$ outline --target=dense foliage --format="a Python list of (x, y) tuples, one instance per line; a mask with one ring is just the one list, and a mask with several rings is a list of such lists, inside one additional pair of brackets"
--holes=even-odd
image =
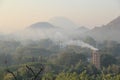
[(89, 43), (94, 46), (96, 43), (100, 50), (101, 59), (100, 60), (101, 65), (101, 69), (97, 69), (91, 62), (92, 56), (91, 57), (92, 50), (91, 50), (87, 48), (83, 48), (79, 46), (75, 46), (71, 45), (64, 48), (62, 48), (59, 46), (55, 44), (50, 40), (34, 41), (29, 41), (29, 43), (24, 44), (24, 42), (10, 41), (0, 41), (0, 80), (14, 80), (13, 76), (10, 73), (6, 72), (6, 69), (8, 69), (12, 71), (16, 76), (18, 79), (19, 80), (28, 80), (32, 79), (34, 75), (27, 71), (26, 65), (30, 66), (36, 73), (39, 69), (42, 63), (44, 65), (44, 69), (43, 73), (40, 74), (39, 77), (42, 80), (120, 80), (120, 44), (116, 42), (112, 41), (106, 41), (102, 43), (98, 43), (94, 40), (91, 38), (89, 37), (85, 39), (84, 38), (85, 42)]

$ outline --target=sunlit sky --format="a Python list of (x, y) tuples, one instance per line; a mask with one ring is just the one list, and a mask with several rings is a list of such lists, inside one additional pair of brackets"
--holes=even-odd
[(106, 24), (110, 21), (114, 19), (118, 16), (120, 16), (120, 0), (0, 0), (0, 32), (8, 32), (6, 33), (12, 32), (17, 30), (22, 29), (28, 26), (33, 23), (43, 21), (48, 21), (50, 18), (58, 16), (62, 16), (66, 17), (70, 19), (75, 23), (78, 25), (83, 26), (87, 26), (88, 28), (92, 28), (92, 27), (101, 25)]

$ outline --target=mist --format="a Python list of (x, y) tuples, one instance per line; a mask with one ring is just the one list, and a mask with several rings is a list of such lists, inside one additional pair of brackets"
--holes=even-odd
[(79, 34), (81, 34), (85, 32), (86, 31), (88, 30), (80, 29), (79, 29), (78, 25), (75, 24), (71, 21), (65, 18), (58, 18), (56, 19), (55, 17), (54, 21), (52, 18), (52, 21), (46, 22), (38, 22), (33, 24), (29, 26), (25, 29), (21, 31), (11, 34), (13, 36), (10, 38), (15, 38), (13, 39), (21, 42), (21, 43), (25, 41), (26, 41), (26, 43), (31, 40), (34, 41), (40, 41), (45, 39), (49, 39), (53, 41), (56, 44), (60, 46), (62, 45), (62, 47), (64, 47), (68, 45), (74, 45), (84, 47), (89, 48), (93, 50), (97, 50), (99, 49), (95, 48), (91, 45), (87, 43), (86, 43), (80, 39), (80, 36), (84, 36)]

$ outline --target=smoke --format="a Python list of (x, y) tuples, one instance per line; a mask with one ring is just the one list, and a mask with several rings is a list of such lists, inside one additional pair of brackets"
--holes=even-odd
[(68, 45), (77, 45), (77, 46), (89, 48), (93, 50), (97, 51), (98, 49), (82, 41), (78, 40), (69, 40), (71, 41), (63, 42), (62, 45), (64, 47)]
[[(72, 31), (68, 30), (67, 30), (59, 28), (51, 28), (49, 29), (45, 28), (41, 28), (39, 29), (28, 29), (21, 31), (17, 33), (15, 33), (14, 38), (17, 40), (22, 41), (26, 40), (24, 41), (30, 40), (37, 41), (38, 40), (49, 39), (53, 41), (54, 43), (63, 47), (66, 47), (68, 45), (75, 45), (83, 47), (89, 48), (93, 50), (98, 50), (98, 49), (84, 42), (79, 39), (75, 39), (76, 36), (76, 38), (79, 37), (75, 35), (80, 35), (75, 33), (77, 31), (71, 30)], [(72, 32), (71, 33), (71, 34), (68, 33)]]
[(26, 29), (24, 30), (13, 34), (13, 38), (14, 36), (15, 40), (24, 41), (32, 40), (33, 41), (37, 41), (37, 40), (39, 41), (44, 39), (48, 39), (52, 40), (55, 44), (60, 45), (64, 47), (68, 45), (75, 45), (83, 47), (85, 47), (89, 48), (93, 50), (97, 50), (99, 49), (95, 48), (92, 46), (84, 42), (79, 39), (80, 33), (83, 30), (81, 29), (82, 30), (77, 30), (75, 27), (76, 25), (70, 21), (66, 19), (61, 18), (54, 21), (53, 19), (53, 23), (54, 22), (58, 25), (56, 26), (51, 24), (47, 22), (39, 22), (34, 24), (30, 26)]
[[(66, 41), (76, 36), (74, 33), (74, 31), (66, 30), (59, 28), (48, 28), (50, 29), (45, 28), (41, 28), (39, 29), (27, 29), (11, 34), (14, 36), (15, 40), (21, 40), (19, 41), (24, 40), (34, 40), (34, 41), (42, 39), (50, 39), (57, 42), (58, 41)], [(68, 33), (72, 32), (71, 33), (71, 34)]]

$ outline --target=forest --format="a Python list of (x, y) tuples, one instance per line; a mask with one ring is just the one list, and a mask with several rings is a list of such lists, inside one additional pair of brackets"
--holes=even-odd
[[(38, 41), (26, 41), (4, 40), (0, 40), (0, 80), (116, 80), (120, 80), (120, 43), (119, 43), (115, 41), (104, 41), (100, 43), (96, 42), (93, 38), (89, 37), (82, 40), (87, 43), (88, 43), (93, 46), (96, 46), (96, 43), (99, 49), (100, 53), (100, 69), (97, 69), (93, 63), (92, 65), (92, 53), (94, 51), (88, 48), (74, 45), (70, 45), (65, 47), (62, 47), (52, 42), (53, 41), (49, 39), (45, 39)], [(12, 72), (15, 76), (15, 77), (11, 74)], [(36, 74), (38, 76), (35, 78)]]

